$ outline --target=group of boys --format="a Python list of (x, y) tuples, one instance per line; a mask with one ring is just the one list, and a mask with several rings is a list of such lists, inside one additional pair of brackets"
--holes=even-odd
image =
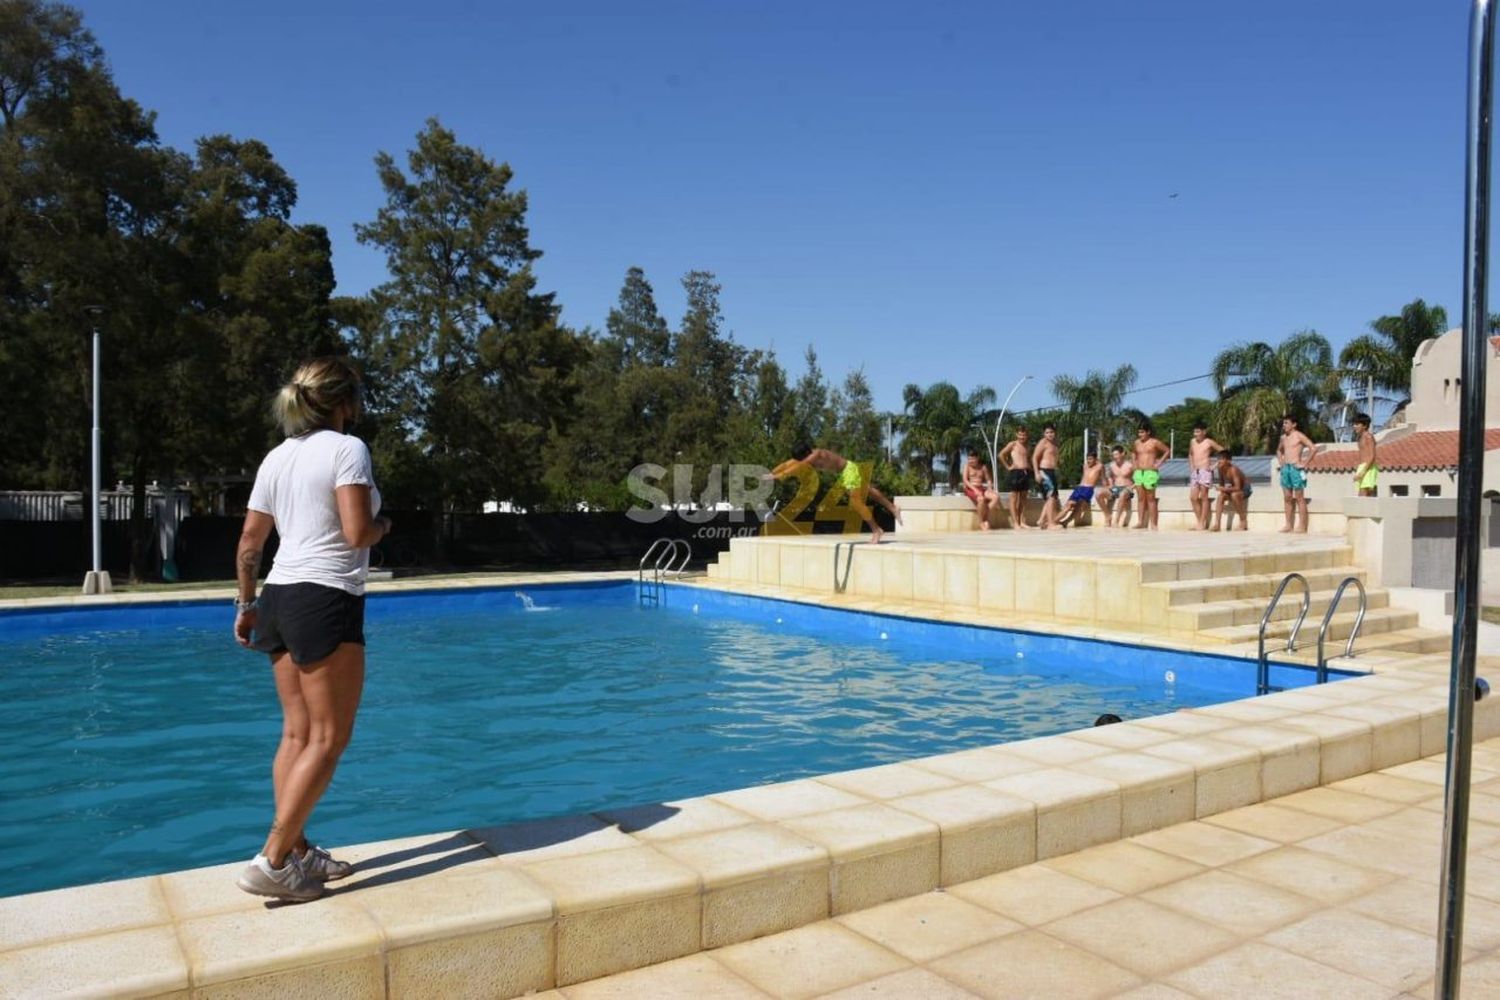
[[(1042, 440), (1032, 449), (1027, 428), (1021, 427), (997, 457), (1008, 478), (1010, 525), (1020, 529), (1065, 529), (1097, 502), (1106, 527), (1129, 527), (1133, 500), (1136, 511), (1135, 529), (1158, 529), (1160, 467), (1170, 455), (1170, 448), (1156, 436), (1150, 424), (1144, 421), (1137, 429), (1132, 455), (1127, 458), (1124, 446), (1114, 445), (1109, 465), (1101, 465), (1096, 451), (1087, 452), (1078, 487), (1070, 493), (1064, 510), (1058, 495), (1056, 429), (1052, 423), (1044, 424)], [(1232, 530), (1237, 516), (1240, 530), (1248, 530), (1248, 501), (1254, 489), (1227, 449), (1208, 436), (1206, 424), (1197, 422), (1188, 448), (1190, 500), (1194, 516), (1190, 530)], [(1305, 533), (1309, 524), (1304, 467), (1319, 451), (1292, 415), (1283, 416), (1281, 440), (1277, 451), (1284, 502), (1285, 524), (1279, 531)], [(981, 530), (990, 530), (990, 510), (1001, 502), (985, 462), (972, 452), (963, 471), (963, 490), (975, 504)], [(1360, 496), (1375, 496), (1378, 469), (1369, 416), (1361, 413), (1354, 418), (1359, 454), (1355, 476)], [(1044, 499), (1041, 514), (1035, 527), (1025, 521), (1025, 503), (1034, 483)], [(1217, 504), (1210, 492), (1218, 489)]]
[[(1107, 527), (1129, 527), (1133, 500), (1137, 515), (1135, 529), (1158, 529), (1160, 467), (1171, 454), (1147, 421), (1140, 423), (1129, 460), (1123, 446), (1114, 445), (1109, 466), (1101, 465), (1096, 451), (1087, 452), (1079, 485), (1070, 492), (1065, 512), (1060, 502), (1057, 469), (1059, 452), (1055, 424), (1044, 424), (1042, 439), (1032, 448), (1024, 425), (997, 457), (1008, 478), (1010, 525), (1020, 529), (1060, 529), (1076, 522), (1097, 502)], [(1226, 448), (1208, 436), (1205, 424), (1197, 422), (1189, 448), (1189, 483), (1195, 530), (1220, 531), (1227, 511), (1229, 531), (1238, 515), (1241, 531), (1248, 530), (1247, 506), (1253, 488)], [(793, 457), (762, 477), (768, 480), (782, 479), (808, 469), (835, 474), (848, 493), (851, 504), (870, 530), (872, 543), (880, 543), (883, 533), (866, 502), (867, 496), (889, 511), (895, 521), (901, 522), (901, 509), (869, 482), (867, 469), (835, 452), (803, 443), (794, 448)], [(1297, 426), (1297, 420), (1289, 414), (1282, 419), (1282, 434), (1277, 452), (1286, 521), (1281, 531), (1305, 533), (1309, 523), (1304, 468), (1319, 449)], [(974, 501), (982, 530), (990, 531), (990, 511), (1001, 502), (987, 465), (972, 451), (962, 474), (964, 492)], [(1376, 446), (1367, 414), (1354, 417), (1359, 459), (1355, 474), (1359, 496), (1375, 496), (1378, 472)], [(1024, 506), (1034, 483), (1043, 495), (1043, 510), (1036, 526), (1026, 523)], [(1216, 487), (1219, 492), (1216, 506), (1209, 492)]]

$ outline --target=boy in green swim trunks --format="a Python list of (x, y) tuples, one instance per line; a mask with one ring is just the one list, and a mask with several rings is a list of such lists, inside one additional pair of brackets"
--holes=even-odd
[(1142, 422), (1137, 430), (1133, 461), (1135, 469), (1132, 480), (1136, 488), (1138, 515), (1137, 529), (1158, 530), (1159, 502), (1156, 491), (1160, 480), (1159, 466), (1170, 455), (1167, 445), (1155, 437), (1153, 429), (1148, 422)]
[(1359, 496), (1373, 497), (1377, 495), (1378, 467), (1375, 436), (1370, 431), (1371, 418), (1366, 413), (1358, 413), (1353, 420), (1359, 454), (1359, 463), (1354, 474)]
[(793, 456), (762, 477), (775, 480), (797, 475), (805, 468), (833, 473), (848, 493), (850, 505), (870, 529), (872, 544), (879, 544), (884, 534), (865, 501), (868, 495), (891, 513), (897, 523), (901, 521), (901, 509), (870, 483), (864, 470), (860, 465), (831, 450), (814, 447), (807, 443), (800, 443), (793, 451)]
[(1306, 480), (1302, 467), (1317, 454), (1317, 447), (1298, 427), (1296, 418), (1287, 413), (1282, 420), (1282, 434), (1277, 452), (1280, 468), (1279, 478), (1284, 498), (1285, 526), (1278, 531), (1285, 533), (1289, 532), (1306, 533), (1308, 529), (1308, 504), (1305, 496)]

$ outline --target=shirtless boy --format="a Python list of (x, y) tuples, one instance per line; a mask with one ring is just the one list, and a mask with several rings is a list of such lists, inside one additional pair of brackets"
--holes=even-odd
[(1096, 452), (1090, 451), (1086, 457), (1079, 484), (1071, 493), (1068, 499), (1068, 508), (1058, 522), (1058, 527), (1066, 527), (1070, 521), (1088, 511), (1105, 473), (1105, 467), (1100, 463)]
[(1244, 473), (1234, 464), (1228, 449), (1217, 452), (1218, 495), (1215, 521), (1210, 530), (1220, 531), (1226, 509), (1229, 515), (1229, 530), (1233, 530), (1235, 515), (1240, 516), (1240, 531), (1248, 531), (1247, 505), (1253, 489)]
[(991, 530), (989, 515), (993, 506), (999, 502), (999, 494), (994, 490), (989, 468), (976, 453), (971, 452), (963, 471), (963, 491), (974, 502), (981, 530), (986, 531)]
[(1058, 447), (1056, 443), (1056, 430), (1054, 424), (1047, 422), (1044, 426), (1042, 439), (1035, 447), (1032, 458), (1034, 476), (1042, 495), (1044, 503), (1038, 527), (1048, 529), (1058, 527), (1057, 519), (1060, 511), (1057, 478)]
[(1136, 528), (1158, 530), (1159, 502), (1156, 491), (1160, 480), (1159, 467), (1169, 454), (1168, 446), (1155, 436), (1150, 423), (1142, 423), (1138, 428), (1133, 457), (1134, 471), (1132, 478), (1136, 491), (1138, 511)]
[(1030, 529), (1024, 518), (1025, 506), (1031, 484), (1031, 454), (1028, 444), (1029, 432), (1024, 426), (1017, 428), (1015, 439), (1002, 450), (999, 456), (999, 464), (1008, 472), (1007, 483), (1009, 491), (1009, 508), (1012, 527), (1018, 529)]
[(1214, 481), (1213, 454), (1224, 449), (1213, 439), (1208, 437), (1206, 425), (1200, 421), (1195, 423), (1192, 432), (1192, 440), (1189, 445), (1190, 499), (1194, 511), (1195, 523), (1190, 530), (1206, 530), (1214, 502), (1209, 493)]
[(1359, 496), (1373, 497), (1377, 495), (1378, 466), (1375, 437), (1370, 430), (1371, 419), (1366, 413), (1358, 413), (1353, 421), (1359, 453), (1358, 466), (1354, 472)]
[(1107, 501), (1101, 496), (1101, 504), (1105, 509), (1107, 525), (1114, 527), (1128, 527), (1133, 493), (1133, 478), (1134, 466), (1132, 462), (1125, 458), (1125, 449), (1117, 444), (1112, 450), (1112, 460), (1108, 469), (1111, 480)]
[(833, 473), (848, 493), (850, 505), (870, 529), (872, 544), (880, 544), (884, 532), (875, 520), (865, 498), (870, 497), (891, 513), (897, 523), (901, 521), (901, 509), (869, 482), (864, 469), (856, 463), (831, 450), (814, 447), (804, 442), (792, 450), (793, 457), (764, 475), (763, 479), (780, 479), (796, 475), (806, 468)]
[(1306, 533), (1308, 528), (1308, 504), (1305, 496), (1306, 480), (1302, 467), (1317, 454), (1317, 446), (1298, 428), (1296, 419), (1290, 415), (1284, 415), (1282, 422), (1282, 434), (1276, 455), (1280, 463), (1280, 484), (1283, 489), (1285, 524), (1279, 531), (1288, 532)]

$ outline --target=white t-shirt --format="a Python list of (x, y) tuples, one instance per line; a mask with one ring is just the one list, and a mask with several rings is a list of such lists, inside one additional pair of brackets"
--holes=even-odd
[(344, 485), (370, 486), (372, 515), (378, 514), (382, 500), (374, 482), (369, 450), (360, 438), (325, 429), (286, 439), (266, 456), (258, 470), (247, 507), (273, 516), (281, 542), (266, 581), (271, 584), (312, 583), (339, 588), (353, 594), (364, 594), (369, 550), (350, 547), (343, 536), (335, 490)]

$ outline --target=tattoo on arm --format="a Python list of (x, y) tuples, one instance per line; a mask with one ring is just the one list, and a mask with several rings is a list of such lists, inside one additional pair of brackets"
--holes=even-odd
[(239, 585), (241, 596), (248, 600), (253, 597), (263, 552), (262, 547), (244, 547), (237, 553), (237, 581)]

